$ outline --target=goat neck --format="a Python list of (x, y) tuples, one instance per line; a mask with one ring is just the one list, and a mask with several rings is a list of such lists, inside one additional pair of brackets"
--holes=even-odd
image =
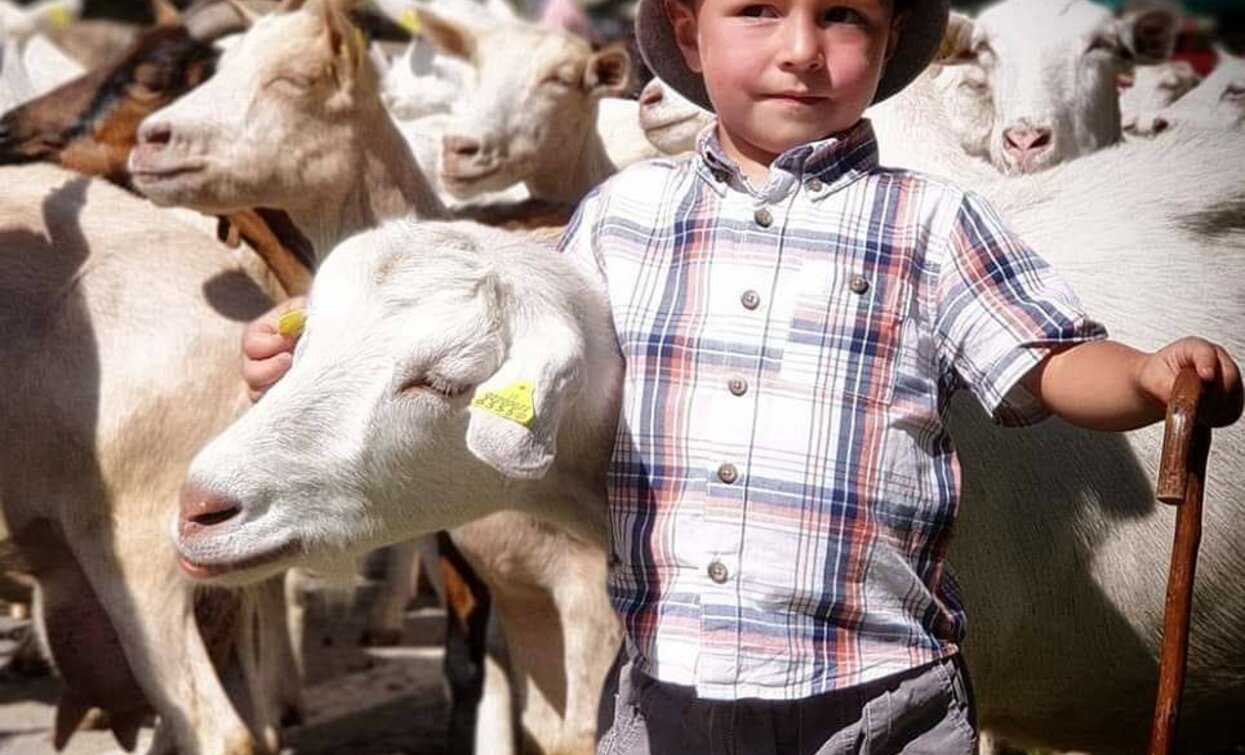
[[(563, 170), (539, 170), (525, 182), (531, 196), (554, 202), (577, 203), (591, 190), (617, 172), (617, 168), (609, 158), (599, 132), (594, 127), (581, 130), (580, 144), (569, 145), (565, 153), (570, 159)], [(595, 106), (588, 123), (596, 123)]]

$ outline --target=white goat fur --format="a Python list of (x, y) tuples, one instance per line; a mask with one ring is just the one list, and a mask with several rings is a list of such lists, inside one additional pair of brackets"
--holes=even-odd
[(41, 95), (79, 76), (86, 71), (80, 64), (50, 41), (44, 33), (57, 25), (76, 18), (81, 10), (81, 0), (44, 0), (24, 9), (7, 0), (0, 0), (0, 114)]
[[(495, 590), (517, 665), (531, 681), (527, 694), (547, 701), (569, 721), (588, 722), (587, 730), (533, 732), (545, 748), (590, 753), (598, 691), (621, 634), (604, 595), (604, 468), (615, 422), (621, 365), (601, 290), (573, 273), (562, 259), (508, 234), (472, 224), (392, 222), (344, 242), (327, 259), (315, 283), (307, 328), (291, 370), (253, 411), (205, 449), (189, 476), (189, 483), (236, 497), (248, 507), (223, 539), (213, 532), (179, 538), (178, 547), (191, 561), (207, 563), (244, 551), (261, 553), (297, 539), (306, 553), (360, 552), (438, 529), (473, 528), (494, 547), (471, 550)], [(471, 385), (481, 392), (507, 387), (520, 379), (533, 384), (536, 420), (531, 429), (466, 405)], [(306, 474), (272, 476), (244, 459), (257, 443), (274, 463), (311, 466)], [(595, 663), (566, 664), (575, 677), (564, 681), (549, 630), (561, 635), (566, 659), (592, 657)], [(227, 577), (248, 580), (280, 568), (282, 559)], [(336, 437), (332, 447), (308, 448), (303, 438)], [(513, 514), (495, 514), (500, 504), (556, 524)], [(532, 591), (532, 564), (537, 564), (544, 591)], [(411, 322), (437, 323), (433, 328), (409, 328)]]
[(1240, 131), (1245, 124), (1245, 57), (1234, 56), (1223, 49), (1218, 49), (1219, 61), (1215, 69), (1197, 87), (1165, 109), (1155, 115), (1172, 127)]
[[(533, 198), (574, 202), (616, 171), (598, 129), (598, 100), (622, 92), (628, 84), (629, 55), (619, 48), (594, 52), (587, 40), (565, 30), (522, 21), (472, 26), (425, 12), (422, 16), (426, 34), (442, 53), (470, 61), (475, 70), (474, 86), (455, 108), (441, 158), (441, 184), (452, 194), (463, 199), (484, 192), (498, 191), (523, 182)], [(472, 145), (468, 151), (454, 148), (460, 142)]]
[[(436, 199), (393, 123), (382, 111), (375, 72), (351, 50), (351, 35), (327, 31), (340, 20), (324, 6), (311, 2), (298, 12), (273, 14), (260, 20), (222, 57), (215, 76), (180, 101), (148, 118), (140, 129), (140, 144), (130, 156), (137, 186), (154, 201), (221, 210), (259, 205), (284, 209), (313, 242), (319, 257), (327, 255), (343, 238), (405, 213), (421, 219), (445, 217), (445, 206)], [(553, 575), (543, 551), (556, 546), (528, 547), (532, 541), (561, 542), (567, 534), (512, 515), (492, 518), (453, 531), (454, 540), (495, 593), (515, 659), (547, 659), (533, 675), (540, 683), (520, 698), (524, 727), (546, 750), (591, 748), (599, 681), (611, 661), (598, 624), (616, 621), (600, 590), (603, 566), (563, 569)], [(309, 88), (296, 91), (264, 83), (312, 71), (319, 76)], [(555, 658), (559, 625), (573, 616), (575, 635), (566, 637), (562, 655)], [(565, 595), (595, 595), (590, 603), (568, 601)], [(182, 166), (206, 164), (202, 171), (181, 171)], [(149, 137), (167, 132), (167, 142)], [(516, 540), (515, 533), (525, 527), (526, 536)], [(603, 564), (599, 548), (591, 554)]]
[[(1005, 0), (983, 11), (974, 21), (955, 13), (941, 54), (946, 64), (940, 83), (945, 93), (950, 125), (967, 151), (987, 159), (1002, 172), (1033, 172), (1116, 143), (1121, 137), (1121, 120), (1116, 84), (1118, 76), (1131, 70), (1132, 59), (1150, 63), (1169, 51), (1179, 21), (1173, 13), (1161, 8), (1120, 20), (1112, 17), (1109, 10), (1088, 0)], [(1023, 156), (1008, 147), (1008, 133), (1049, 130), (1047, 148)], [(1137, 40), (1140, 31), (1158, 28), (1161, 40)]]
[(1178, 61), (1137, 67), (1131, 79), (1130, 85), (1120, 93), (1122, 124), (1125, 134), (1136, 136), (1152, 136), (1156, 131), (1155, 124), (1158, 113), (1186, 94), (1200, 82), (1201, 78), (1188, 62)]
[[(637, 120), (638, 107), (634, 101), (600, 96), (595, 122), (574, 112), (591, 110), (591, 98), (564, 98), (550, 107), (533, 107), (531, 99), (513, 90), (530, 88), (531, 82), (544, 80), (556, 65), (582, 65), (590, 51), (576, 35), (521, 21), (512, 14), (487, 11), (473, 2), (450, 3), (430, 9), (421, 2), (391, 2), (384, 12), (396, 21), (410, 23), (412, 9), (418, 17), (432, 19), (432, 28), (417, 35), (383, 76), (382, 89), (384, 102), (410, 144), (428, 178), (450, 207), (465, 199), (477, 202), (522, 199), (532, 195), (522, 183), (530, 174), (565, 171), (565, 164), (554, 165), (550, 157), (538, 158), (528, 170), (508, 170), (509, 189), (494, 190), (472, 187), (456, 187), (457, 195), (444, 191), (440, 175), (440, 142), (453, 114), (457, 116), (456, 132), (478, 132), (485, 128), (472, 122), (477, 118), (495, 119), (501, 107), (511, 116), (506, 124), (485, 124), (507, 140), (521, 139), (515, 134), (534, 125), (546, 134), (542, 143), (557, 143), (557, 155), (564, 156), (568, 144), (586, 143), (589, 157), (595, 152), (590, 136), (574, 130), (595, 128), (608, 160), (594, 159), (599, 169), (583, 175), (565, 193), (581, 195), (613, 172), (612, 166), (623, 167), (658, 154), (645, 140)], [(539, 50), (542, 54), (513, 56), (500, 65), (465, 59), (460, 52), (444, 52), (438, 49), (438, 20), (450, 25), (462, 39), (470, 38), (479, 58), (501, 56), (508, 50)], [(483, 88), (488, 92), (500, 92), (523, 103), (522, 108), (510, 108), (508, 103), (479, 104), (480, 75), (504, 78)], [(427, 146), (435, 140), (437, 150), (431, 154)], [(571, 59), (555, 60), (561, 52)], [(500, 41), (504, 50), (492, 50)], [(486, 40), (479, 36), (490, 31)]]
[[(259, 744), (275, 747), (282, 708), (298, 704), (297, 675), (282, 622), (280, 582), (263, 584), (243, 602), (238, 633), (216, 650), (236, 654), (243, 667), (229, 689), (223, 688), (195, 622), (194, 588), (182, 578), (165, 529), (191, 458), (209, 438), (229, 423), (247, 400), (237, 378), (237, 346), (244, 321), (269, 307), (258, 257), (226, 249), (210, 234), (111, 185), (48, 165), (4, 169), (0, 197), (0, 328), (6, 335), (0, 348), (0, 415), (15, 439), (0, 455), (0, 501), (9, 530), (34, 562), (50, 650), (68, 685), (58, 713), (58, 736), (66, 736), (90, 705), (114, 710), (128, 706), (132, 678), (160, 715), (154, 752), (251, 755)], [(229, 699), (241, 691), (251, 700), (239, 713)]]

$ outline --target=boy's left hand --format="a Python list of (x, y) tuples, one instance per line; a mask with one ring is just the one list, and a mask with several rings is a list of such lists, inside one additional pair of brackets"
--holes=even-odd
[(1204, 339), (1188, 337), (1176, 341), (1141, 360), (1137, 377), (1141, 389), (1165, 405), (1169, 402), (1177, 375), (1186, 366), (1194, 366), (1206, 387), (1198, 418), (1214, 428), (1232, 424), (1240, 418), (1245, 403), (1239, 367), (1225, 349)]

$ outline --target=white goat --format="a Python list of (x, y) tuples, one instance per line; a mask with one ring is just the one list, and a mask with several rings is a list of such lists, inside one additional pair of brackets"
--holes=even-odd
[[(266, 206), (285, 210), (323, 257), (346, 237), (406, 213), (424, 220), (446, 217), (446, 208), (435, 197), (380, 102), (377, 73), (359, 50), (341, 5), (311, 1), (296, 11), (275, 13), (260, 19), (221, 59), (215, 76), (175, 104), (146, 119), (129, 165), (137, 187), (155, 201), (207, 208)], [(519, 705), (528, 733), (547, 750), (591, 748), (600, 680), (612, 660), (614, 635), (600, 628), (617, 624), (600, 588), (604, 554), (596, 545), (576, 553), (585, 566), (551, 571), (547, 552), (562, 552), (568, 534), (524, 517), (510, 516), (485, 520), (453, 531), (455, 541), (494, 592), (516, 667), (529, 680)]]
[(943, 51), (945, 67), (938, 80), (946, 95), (950, 123), (967, 152), (987, 159), (1000, 170), (1011, 173), (1039, 170), (1088, 153), (1121, 140), (1121, 127), (1116, 78), (1130, 71), (1134, 62), (1157, 62), (1171, 54), (1179, 18), (1166, 7), (1156, 7), (1117, 21), (1106, 8), (1087, 0), (1006, 0), (983, 11), (975, 21), (954, 13)]
[(653, 78), (642, 90), (639, 99), (639, 122), (649, 142), (663, 154), (677, 155), (694, 149), (696, 136), (713, 120), (713, 114), (694, 104), (658, 78)]
[(425, 12), (421, 16), (425, 33), (442, 53), (469, 60), (476, 70), (475, 87), (458, 107), (444, 138), (440, 182), (452, 195), (463, 198), (524, 182), (532, 197), (573, 203), (615, 171), (597, 128), (598, 100), (622, 92), (629, 82), (630, 59), (624, 50), (615, 48), (594, 52), (587, 41), (567, 31), (521, 21), (475, 28)]
[[(298, 559), (296, 551), (362, 553), (372, 536), (390, 542), (441, 529), (486, 528), (496, 548), (479, 552), (485, 573), (514, 588), (530, 584), (527, 569), (512, 562), (519, 553), (541, 564), (552, 593), (497, 588), (509, 638), (539, 654), (515, 658), (552, 705), (570, 710), (593, 706), (620, 632), (604, 595), (604, 467), (617, 415), (617, 390), (621, 369), (602, 289), (576, 273), (563, 258), (504, 233), (472, 224), (392, 222), (344, 242), (326, 261), (317, 280), (295, 366), (248, 415), (207, 449), (189, 480), (177, 541), (195, 576), (231, 583), (251, 580)], [(252, 443), (263, 437), (281, 463), (315, 465), (306, 475), (263, 475), (239, 465)], [(593, 654), (605, 661), (571, 684), (558, 678), (560, 643), (567, 658)], [(591, 752), (593, 720), (588, 730), (548, 741), (559, 752)], [(329, 429), (337, 444), (312, 448), (300, 444), (315, 428)], [(472, 392), (479, 399), (493, 392), (499, 409), (467, 408)], [(241, 469), (234, 485), (223, 485), (215, 470)], [(550, 523), (511, 514), (495, 515), (499, 503)], [(302, 496), (301, 514), (287, 505), (286, 493)], [(299, 417), (273, 435), (273, 428), (292, 412)], [(252, 508), (253, 494), (264, 496), (265, 510)], [(407, 328), (402, 322), (436, 323), (432, 328)], [(238, 554), (256, 557), (240, 570)], [(562, 638), (551, 645), (549, 631)]]
[(1177, 61), (1137, 67), (1133, 75), (1124, 77), (1121, 81), (1125, 88), (1120, 92), (1120, 102), (1123, 131), (1127, 136), (1151, 136), (1167, 128), (1169, 124), (1157, 116), (1159, 111), (1163, 110), (1197, 86), (1202, 79), (1188, 62)]
[[(195, 601), (195, 590), (181, 575), (160, 523), (174, 507), (188, 461), (211, 435), (227, 425), (247, 401), (237, 376), (237, 345), (244, 320), (269, 307), (256, 257), (228, 250), (210, 234), (113, 186), (48, 165), (4, 169), (0, 197), (0, 408), (8, 433), (22, 440), (0, 449), (0, 505), (13, 538), (26, 552), (39, 585), (38, 609), (54, 662), (67, 684), (57, 711), (55, 743), (61, 747), (91, 706), (105, 709), (119, 742), (130, 748), (149, 703), (161, 717), (152, 751), (216, 755), (251, 755), (262, 747), (276, 750), (283, 707), (297, 705), (299, 690), (279, 684), (298, 679), (282, 622), (280, 581), (265, 584), (239, 602), (226, 593)], [(227, 670), (225, 687), (213, 662)]]
[[(523, 113), (513, 127), (519, 131), (539, 130), (560, 145), (591, 143), (590, 133), (579, 134), (576, 130), (595, 128), (609, 162), (600, 161), (601, 170), (584, 176), (577, 187), (567, 191), (581, 195), (613, 171), (607, 165), (622, 167), (658, 154), (646, 141), (638, 123), (638, 106), (634, 101), (607, 96), (613, 89), (601, 91), (591, 98), (561, 99), (556, 109), (533, 107), (530, 100), (517, 110), (508, 103), (480, 103), (480, 75), (504, 78), (485, 87), (489, 93), (519, 91), (504, 96), (521, 98), (530, 81), (546, 78), (560, 44), (571, 58), (558, 61), (563, 66), (580, 65), (580, 59), (590, 52), (582, 39), (573, 34), (519, 20), (511, 12), (484, 12), (483, 6), (468, 14), (459, 6), (475, 4), (464, 0), (430, 9), (418, 0), (393, 0), (385, 12), (414, 33), (416, 38), (383, 77), (384, 100), (435, 188), (451, 206), (466, 198), (476, 203), (533, 196), (522, 184), (525, 174), (562, 171), (547, 156), (525, 171), (511, 171), (511, 184), (519, 184), (522, 191), (507, 190), (502, 196), (487, 190), (446, 192), (442, 188), (440, 142), (445, 129), (451, 125), (459, 132), (479, 132), (478, 118), (494, 119), (501, 113)], [(507, 50), (541, 49), (538, 56), (512, 56), (504, 65), (482, 61), (484, 49), (492, 59), (506, 53), (490, 48), (500, 41)], [(522, 139), (508, 132), (511, 124), (492, 124), (489, 128), (501, 131), (501, 141)], [(592, 109), (591, 99), (599, 99), (595, 124), (590, 117), (579, 117), (574, 111)], [(447, 25), (461, 38), (447, 39), (443, 27)], [(434, 157), (426, 147), (435, 138), (438, 148)], [(473, 59), (463, 58), (463, 46), (469, 43)], [(542, 115), (553, 117), (551, 123), (531, 122)], [(451, 158), (452, 163), (462, 163), (462, 157)], [(437, 49), (442, 42), (450, 47)]]
[[(430, 115), (450, 112), (456, 100), (474, 85), (474, 70), (469, 62), (454, 56), (442, 55), (423, 35), (422, 12), (432, 5), (422, 0), (373, 0), (383, 14), (400, 25), (412, 34), (412, 41), (385, 71), (382, 83), (383, 98), (390, 111), (398, 121), (411, 121)], [(514, 13), (506, 3), (498, 0), (482, 3), (471, 0), (440, 0), (435, 7), (439, 14), (456, 19), (463, 23), (485, 24), (514, 19)]]
[(26, 8), (19, 7), (7, 0), (0, 0), (0, 103), (0, 114), (83, 74), (84, 70), (81, 65), (47, 39), (43, 32), (71, 23), (81, 12), (82, 0), (44, 0)]
[[(1152, 689), (1172, 515), (1153, 503), (1152, 485), (1162, 439), (1157, 427), (1123, 436), (1080, 432), (1055, 419), (1023, 432), (995, 429), (972, 403), (960, 397), (952, 404), (951, 426), (964, 466), (964, 501), (951, 556), (973, 618), (965, 648), (979, 697), (981, 725), (1015, 742), (1097, 752), (1137, 752), (1148, 729)], [(1123, 340), (1150, 349), (1186, 332), (1217, 339), (1237, 355), (1245, 353), (1245, 340), (1233, 325), (1245, 315), (1237, 283), (1245, 271), (1245, 200), (1239, 178), (1245, 135), (1173, 130), (1157, 139), (1129, 142), (1032, 176), (1000, 177), (963, 153), (946, 125), (939, 95), (928, 73), (873, 113), (884, 162), (940, 174), (988, 196), (1017, 232), (1067, 276), (1091, 312)], [(1245, 599), (1232, 586), (1244, 577), (1233, 544), (1245, 520), (1245, 433), (1240, 425), (1218, 433), (1207, 489), (1217, 513), (1207, 516), (1195, 611), (1189, 691), (1182, 726), (1192, 750), (1232, 741), (1239, 725), (1230, 711), (1245, 698), (1245, 676), (1226, 670), (1245, 668), (1240, 616), (1245, 616)], [(1192, 291), (1188, 306), (1172, 300), (1173, 292)]]
[(1245, 57), (1232, 56), (1225, 48), (1218, 49), (1219, 61), (1216, 67), (1201, 84), (1170, 106), (1156, 114), (1150, 125), (1152, 129), (1162, 122), (1166, 127), (1199, 128), (1217, 130), (1241, 130), (1245, 123)]

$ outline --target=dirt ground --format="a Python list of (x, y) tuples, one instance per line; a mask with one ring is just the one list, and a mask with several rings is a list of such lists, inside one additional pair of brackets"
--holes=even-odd
[[(290, 730), (285, 755), (443, 755), (443, 726), (448, 706), (442, 682), (440, 639), (445, 615), (438, 609), (425, 609), (408, 612), (404, 642), (393, 648), (366, 649), (359, 646), (362, 612), (332, 607), (311, 595), (304, 648), (306, 677), (306, 724)], [(52, 730), (60, 683), (53, 675), (29, 679), (0, 670), (0, 755), (53, 755)], [(123, 752), (108, 731), (78, 731), (64, 751), (64, 755), (103, 755)], [(0, 618), (0, 667), (6, 666), (28, 622)], [(153, 731), (143, 729), (136, 752), (144, 753)]]

